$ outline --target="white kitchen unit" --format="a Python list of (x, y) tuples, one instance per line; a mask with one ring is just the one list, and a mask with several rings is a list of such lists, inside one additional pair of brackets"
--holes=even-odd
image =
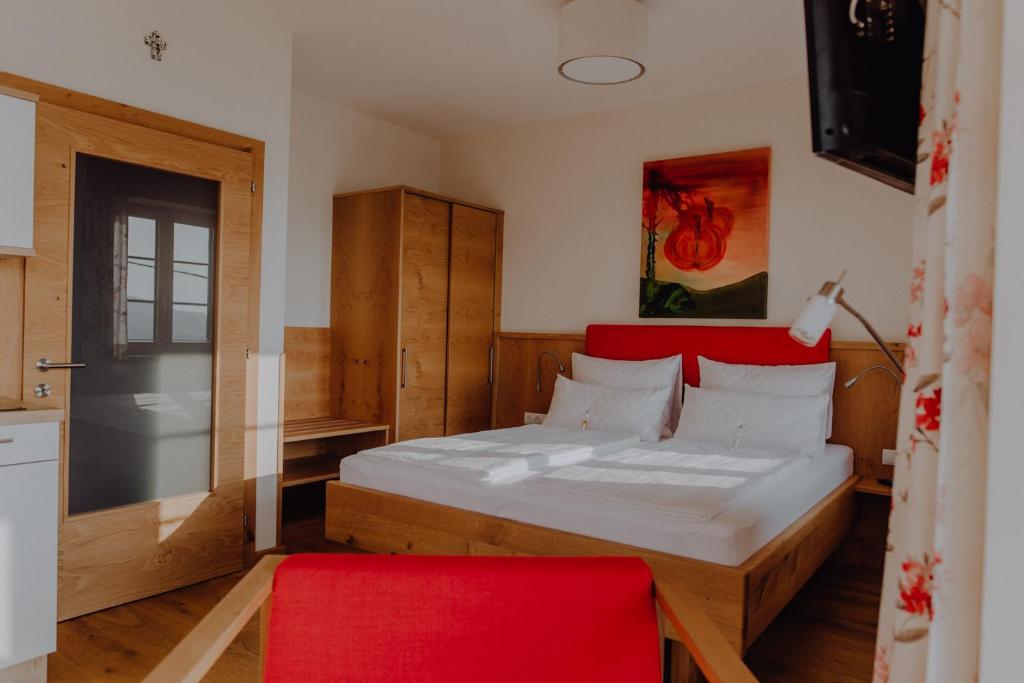
[(46, 681), (46, 655), (56, 649), (57, 546), (58, 522), (58, 455), (60, 422), (63, 418), (63, 411), (0, 411), (0, 682)]
[(34, 166), (36, 99), (34, 95), (13, 90), (0, 86), (0, 256), (27, 256), (33, 253)]

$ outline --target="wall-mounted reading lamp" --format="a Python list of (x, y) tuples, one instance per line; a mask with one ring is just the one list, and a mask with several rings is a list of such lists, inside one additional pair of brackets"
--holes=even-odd
[(538, 354), (536, 376), (536, 383), (535, 388), (537, 393), (542, 392), (542, 360), (546, 354), (553, 357), (558, 364), (559, 373), (566, 373), (566, 368), (556, 353), (549, 350), (545, 350)]
[(809, 347), (817, 344), (833, 319), (838, 306), (844, 308), (861, 323), (895, 369), (894, 371), (883, 365), (870, 366), (843, 384), (848, 388), (852, 386), (866, 373), (877, 368), (889, 371), (902, 385), (905, 374), (905, 370), (894, 354), (869, 322), (843, 298), (844, 289), (839, 285), (845, 274), (845, 270), (836, 281), (827, 281), (815, 296), (811, 297), (789, 331), (791, 337), (796, 341)]

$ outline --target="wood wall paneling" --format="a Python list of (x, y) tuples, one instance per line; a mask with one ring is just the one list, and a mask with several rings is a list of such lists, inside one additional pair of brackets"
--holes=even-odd
[(328, 416), (332, 415), (330, 389), (331, 357), (331, 330), (327, 327), (286, 327), (284, 335), (284, 349), (286, 357), (284, 393), (284, 421)]
[(16, 258), (0, 258), (0, 397), (12, 399), (20, 399), (22, 395), (22, 353), (24, 289), (24, 260)]
[[(900, 387), (893, 376), (883, 370), (874, 370), (866, 374), (851, 388), (845, 388), (843, 384), (864, 369), (876, 365), (888, 366), (888, 361), (873, 342), (847, 342), (837, 341), (832, 344), (831, 358), (837, 364), (834, 394), (834, 416), (831, 442), (849, 445), (855, 452), (855, 471), (867, 480), (873, 481), (879, 478), (892, 479), (893, 467), (882, 464), (882, 449), (894, 448), (896, 441)], [(889, 345), (902, 362), (905, 344), (894, 343)]]
[(399, 374), (400, 378), (398, 423), (395, 436), (396, 440), (443, 435), (445, 423), (446, 357), (449, 244), (449, 203), (406, 193), (402, 237), (402, 270)]
[[(339, 196), (334, 199), (332, 251), (331, 306), (331, 367), (330, 392), (331, 416), (390, 424), (394, 430), (397, 409), (398, 307), (388, 304), (399, 300), (402, 194), (398, 191)], [(366, 223), (385, 226), (376, 232), (360, 228)]]
[(551, 399), (558, 366), (554, 358), (546, 355), (541, 362), (541, 392), (536, 392), (537, 368), (538, 358), (543, 351), (555, 352), (567, 368), (566, 375), (571, 378), (571, 353), (583, 352), (585, 347), (585, 336), (581, 334), (549, 334), (498, 332), (495, 341), (495, 377), (492, 402), (492, 425), (495, 429), (522, 425), (525, 412), (547, 412)]
[(447, 406), (445, 420), (445, 434), (450, 435), (480, 431), (489, 428), (491, 420), (491, 370), (495, 309), (495, 281), (497, 216), (492, 212), (456, 204), (452, 208), (448, 314), (447, 387)]

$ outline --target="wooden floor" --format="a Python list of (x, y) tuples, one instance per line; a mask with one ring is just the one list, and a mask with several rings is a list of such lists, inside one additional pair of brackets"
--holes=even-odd
[[(870, 681), (881, 575), (876, 570), (846, 563), (840, 558), (828, 562), (753, 646), (747, 661), (759, 679), (767, 683), (834, 683)], [(235, 574), (61, 623), (58, 627), (58, 650), (48, 658), (50, 683), (138, 682), (232, 587), (242, 574)], [(258, 632), (255, 619), (238, 637), (205, 680), (221, 683), (250, 683), (258, 680)], [(323, 538), (322, 520), (286, 525), (283, 538), (288, 552), (348, 552), (346, 547)]]

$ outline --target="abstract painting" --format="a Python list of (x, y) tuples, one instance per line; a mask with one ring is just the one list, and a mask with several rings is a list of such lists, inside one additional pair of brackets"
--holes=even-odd
[(724, 318), (763, 319), (767, 318), (768, 238), (771, 149), (763, 148), (644, 163), (639, 312), (640, 318)]

